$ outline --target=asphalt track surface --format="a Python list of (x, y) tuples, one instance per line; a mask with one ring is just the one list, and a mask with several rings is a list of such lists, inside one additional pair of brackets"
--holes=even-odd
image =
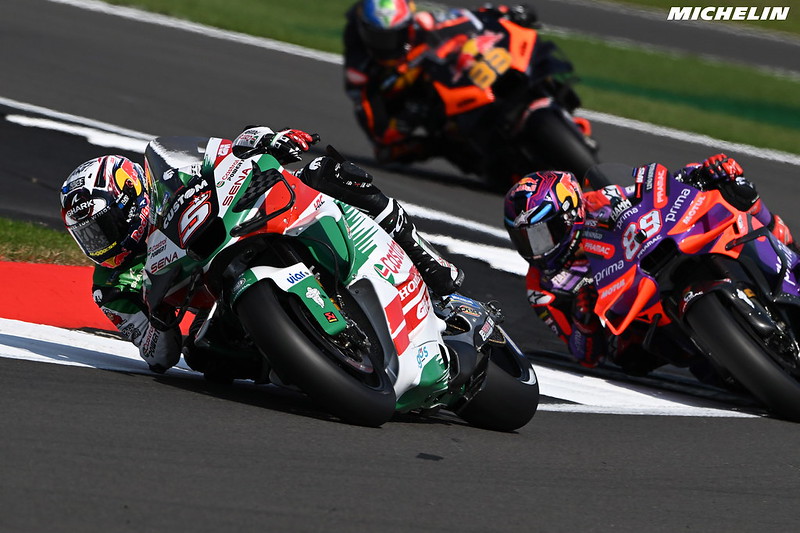
[[(780, 34), (759, 32), (752, 27), (716, 21), (666, 21), (668, 11), (632, 6), (622, 6), (610, 2), (586, 0), (539, 0), (527, 3), (535, 7), (540, 20), (545, 28), (562, 29), (580, 33), (589, 36), (629, 42), (635, 45), (670, 51), (692, 56), (697, 56), (753, 65), (787, 72), (800, 73), (800, 39), (790, 33)], [(674, 6), (749, 5), (745, 2), (736, 4), (726, 3), (674, 2)], [(464, 5), (454, 0), (441, 0), (441, 4), (452, 6)], [(789, 17), (796, 17), (798, 6), (794, 5), (790, 10)], [(792, 1), (774, 5), (792, 6)]]
[[(243, 386), (216, 388), (202, 381), (0, 359), (0, 531), (370, 531), (787, 531), (796, 524), (800, 441), (796, 425), (768, 418), (708, 418), (539, 412), (531, 423), (512, 435), (475, 430), (446, 415), (430, 420), (401, 416), (377, 430), (341, 425), (297, 393)], [(336, 65), (89, 12), (40, 0), (1, 0), (0, 5), (0, 96), (148, 133), (231, 136), (249, 122), (296, 126), (314, 131), (375, 173), (382, 188), (399, 199), (499, 227), (500, 198), (481, 191), (440, 163), (401, 173), (375, 167), (341, 90), (341, 71)], [(54, 194), (67, 172), (86, 158), (109, 151), (72, 136), (5, 122), (0, 123), (0, 213), (53, 221)], [(491, 271), (484, 263), (459, 256), (469, 278), (464, 291), (480, 298), (500, 298), (508, 315), (507, 327), (526, 349), (558, 348), (526, 309), (519, 277)], [(637, 163), (658, 160), (672, 166), (707, 156), (713, 149), (596, 123), (604, 160)], [(797, 167), (748, 156), (739, 158), (769, 204), (799, 228)], [(454, 225), (435, 226), (426, 220), (422, 230), (464, 232)], [(20, 114), (4, 106), (1, 115)]]

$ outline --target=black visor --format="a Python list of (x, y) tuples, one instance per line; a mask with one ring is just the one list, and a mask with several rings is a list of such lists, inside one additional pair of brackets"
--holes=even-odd
[(70, 227), (70, 231), (79, 245), (88, 256), (97, 261), (102, 261), (109, 252), (119, 245), (121, 238), (125, 237), (123, 231), (128, 228), (120, 209), (114, 209), (109, 206), (99, 213), (88, 220)]
[(360, 34), (370, 52), (377, 60), (384, 60), (397, 59), (405, 54), (408, 37), (408, 25), (396, 28), (388, 29), (378, 28), (367, 23), (363, 23), (358, 25)]

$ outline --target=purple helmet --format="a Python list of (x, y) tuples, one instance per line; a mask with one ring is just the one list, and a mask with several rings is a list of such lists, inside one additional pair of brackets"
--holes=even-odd
[(505, 197), (504, 208), (504, 223), (512, 242), (522, 257), (531, 263), (549, 270), (560, 268), (577, 247), (579, 243), (579, 232), (584, 222), (584, 212), (583, 197), (579, 184), (574, 175), (568, 172), (552, 171), (542, 171), (527, 175), (510, 189)]

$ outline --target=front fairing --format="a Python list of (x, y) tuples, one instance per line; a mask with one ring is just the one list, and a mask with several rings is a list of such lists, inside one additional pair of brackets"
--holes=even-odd
[(637, 190), (640, 195), (620, 204), (626, 206), (602, 219), (590, 217), (582, 233), (582, 247), (589, 258), (598, 294), (596, 312), (614, 334), (618, 334), (625, 330), (640, 313), (658, 313), (662, 291), (656, 276), (672, 261), (682, 255), (699, 255), (716, 253), (737, 257), (742, 246), (727, 250), (725, 244), (737, 235), (747, 231), (744, 225), (746, 215), (739, 212), (723, 199), (718, 191), (700, 191), (673, 178), (661, 165), (649, 168), (650, 174), (637, 176)]
[[(169, 168), (158, 175), (149, 170), (158, 166), (148, 164), (148, 179), (152, 205), (150, 222), (152, 230), (147, 240), (147, 250), (145, 291), (151, 293), (148, 302), (153, 306), (187, 286), (191, 277), (203, 275), (221, 250), (238, 242), (245, 234), (235, 231), (260, 218), (266, 218), (287, 206), (291, 196), (286, 185), (273, 187), (249, 198), (245, 194), (253, 194), (253, 168), (275, 172), (281, 175), (285, 172), (274, 158), (267, 154), (243, 160), (234, 156), (231, 151), (231, 141), (211, 137), (207, 143), (201, 159), (178, 169)], [(264, 229), (265, 223), (257, 223), (260, 229)]]
[[(353, 248), (348, 273), (343, 280), (357, 299), (368, 299), (375, 311), (370, 317), (376, 328), (388, 329), (392, 350), (398, 355), (385, 365), (393, 381), (397, 398), (397, 410), (402, 412), (439, 405), (440, 398), (448, 386), (448, 368), (444, 358), (441, 334), (446, 324), (435, 315), (428, 290), (417, 268), (400, 246), (367, 215), (347, 204), (336, 202), (342, 216), (339, 227), (346, 231)], [(369, 292), (360, 288), (365, 283), (371, 286)]]
[[(370, 284), (377, 304), (374, 323), (388, 332), (390, 347), (396, 355), (386, 366), (393, 380), (400, 410), (434, 406), (447, 387), (448, 374), (441, 341), (444, 323), (435, 316), (428, 291), (417, 269), (399, 245), (368, 216), (309, 187), (267, 155), (241, 160), (230, 153), (230, 141), (210, 139), (202, 162), (164, 174), (153, 183), (155, 206), (153, 220), (155, 229), (148, 240), (149, 252), (146, 265), (151, 308), (166, 300), (175, 306), (188, 302), (183, 297), (196, 289), (212, 287), (205, 275), (222, 271), (215, 266), (217, 257), (231, 259), (222, 251), (243, 241), (254, 242), (277, 235), (287, 237), (303, 244), (319, 267), (332, 274), (345, 286), (352, 289), (363, 280)], [(237, 294), (263, 277), (275, 276), (274, 268), (243, 265), (235, 280), (243, 285), (231, 294)], [(302, 279), (317, 282), (311, 270)], [(298, 285), (290, 275), (289, 285)]]

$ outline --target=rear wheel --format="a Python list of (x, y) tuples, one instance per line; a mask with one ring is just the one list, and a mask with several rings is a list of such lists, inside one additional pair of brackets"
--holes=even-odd
[(303, 304), (295, 296), (278, 291), (268, 279), (255, 284), (240, 297), (235, 310), (248, 335), (265, 355), (273, 368), (281, 379), (297, 386), (323, 408), (350, 423), (367, 426), (379, 426), (389, 420), (394, 413), (396, 400), (392, 384), (384, 369), (384, 354), (376, 335), (355, 301), (342, 289), (344, 297), (343, 314), (354, 318), (346, 330), (335, 337), (326, 334)]
[(539, 386), (532, 364), (508, 340), (504, 345), (488, 344), (484, 347), (490, 351), (485, 367), (468, 388), (475, 387), (464, 395), (469, 399), (455, 410), (456, 414), (474, 426), (497, 431), (513, 431), (520, 428), (529, 422), (537, 411), (539, 400)]
[[(596, 151), (575, 124), (571, 122), (569, 116), (559, 109), (553, 108), (543, 108), (532, 114), (527, 124), (528, 138), (531, 144), (531, 149), (545, 164), (544, 168), (531, 169), (530, 171), (543, 170), (555, 170), (568, 171), (574, 174), (581, 183), (588, 170), (599, 162)], [(598, 189), (610, 184), (603, 181), (592, 178), (588, 186), (593, 189)]]
[(700, 345), (710, 352), (712, 358), (773, 412), (780, 417), (794, 421), (800, 421), (800, 383), (790, 372), (797, 372), (797, 343), (780, 343), (773, 334), (771, 339), (766, 339), (757, 334), (746, 322), (725, 306), (715, 294), (709, 294), (698, 299), (687, 311), (686, 320), (694, 332)]

